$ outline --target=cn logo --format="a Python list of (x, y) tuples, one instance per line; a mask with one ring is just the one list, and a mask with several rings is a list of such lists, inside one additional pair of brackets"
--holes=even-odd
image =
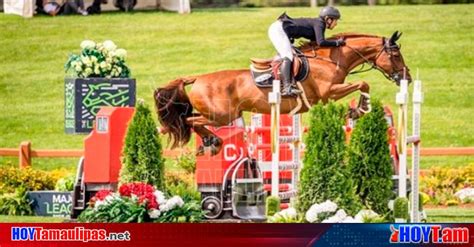
[(237, 159), (239, 155), (239, 150), (241, 154), (243, 151), (244, 150), (240, 147), (239, 149), (235, 144), (226, 144), (223, 149), (224, 153), (224, 160), (227, 161), (233, 161)]

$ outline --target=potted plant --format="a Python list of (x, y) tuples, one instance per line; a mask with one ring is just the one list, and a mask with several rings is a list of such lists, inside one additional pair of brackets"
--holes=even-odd
[(130, 78), (131, 74), (130, 70), (125, 61), (127, 54), (126, 50), (118, 48), (113, 41), (107, 40), (101, 43), (88, 40), (81, 42), (81, 50), (80, 54), (71, 54), (65, 65), (67, 75), (65, 79), (65, 129), (66, 133), (87, 133), (92, 130), (93, 122), (97, 113), (102, 106), (135, 106), (135, 101), (136, 84), (135, 79)]

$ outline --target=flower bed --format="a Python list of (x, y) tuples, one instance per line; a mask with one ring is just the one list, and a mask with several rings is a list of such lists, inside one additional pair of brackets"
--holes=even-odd
[(107, 190), (98, 191), (95, 196), (91, 198), (89, 206), (77, 219), (81, 222), (120, 222), (124, 223), (135, 222), (193, 222), (200, 221), (203, 216), (199, 202), (190, 200), (185, 202), (180, 196), (173, 196), (167, 199), (163, 192), (155, 189), (153, 186), (143, 183), (136, 182), (121, 185), (117, 193)]

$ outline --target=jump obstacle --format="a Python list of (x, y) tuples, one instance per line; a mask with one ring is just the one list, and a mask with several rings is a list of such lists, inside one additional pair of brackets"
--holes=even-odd
[(420, 129), (421, 121), (421, 105), (423, 101), (422, 85), (421, 80), (415, 80), (414, 83), (412, 100), (413, 104), (412, 109), (413, 113), (412, 120), (412, 135), (408, 136), (408, 132), (407, 128), (408, 124), (408, 81), (404, 79), (400, 81), (400, 90), (396, 95), (396, 102), (399, 106), (398, 115), (398, 144), (399, 158), (398, 187), (399, 197), (407, 198), (407, 145), (412, 144), (412, 159), (411, 182), (410, 213), (410, 219), (411, 223), (417, 223), (421, 221), (419, 207), (419, 184), (420, 162), (420, 151), (421, 133)]
[[(287, 208), (291, 199), (296, 196), (299, 171), (302, 167), (301, 151), (303, 147), (302, 138), (303, 129), (301, 115), (280, 115), (279, 105), (281, 101), (280, 88), (280, 81), (274, 80), (273, 91), (268, 94), (272, 109), (271, 114), (252, 114), (250, 126), (246, 127), (243, 119), (237, 119), (231, 125), (210, 129), (223, 139), (223, 150), (215, 156), (206, 155), (197, 157), (196, 178), (198, 189), (202, 196), (202, 207), (208, 211), (205, 218), (212, 219), (221, 218), (224, 214), (230, 212), (232, 216), (241, 219), (264, 220), (264, 198), (268, 191), (282, 200), (281, 208)], [(87, 202), (95, 192), (101, 189), (116, 189), (121, 164), (119, 159), (127, 126), (133, 114), (133, 108), (111, 108), (105, 107), (99, 111), (93, 132), (84, 140), (85, 152), (78, 165), (78, 172), (75, 183), (72, 216), (76, 217), (86, 206)], [(423, 97), (420, 80), (414, 81), (413, 104), (413, 136), (407, 136), (408, 84), (407, 80), (402, 80), (400, 90), (396, 97), (397, 104), (399, 104), (399, 180), (399, 197), (406, 197), (406, 172), (407, 144), (413, 144), (413, 166), (411, 180), (411, 222), (419, 222), (418, 200), (419, 155), (421, 108)], [(197, 138), (196, 145), (201, 145), (203, 141)]]

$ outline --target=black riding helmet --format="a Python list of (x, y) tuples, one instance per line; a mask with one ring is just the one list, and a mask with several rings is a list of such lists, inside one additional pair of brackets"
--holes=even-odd
[(321, 10), (319, 16), (324, 19), (325, 17), (329, 17), (335, 19), (339, 19), (341, 18), (341, 14), (340, 14), (339, 10), (334, 7), (331, 6), (327, 6), (322, 9)]

